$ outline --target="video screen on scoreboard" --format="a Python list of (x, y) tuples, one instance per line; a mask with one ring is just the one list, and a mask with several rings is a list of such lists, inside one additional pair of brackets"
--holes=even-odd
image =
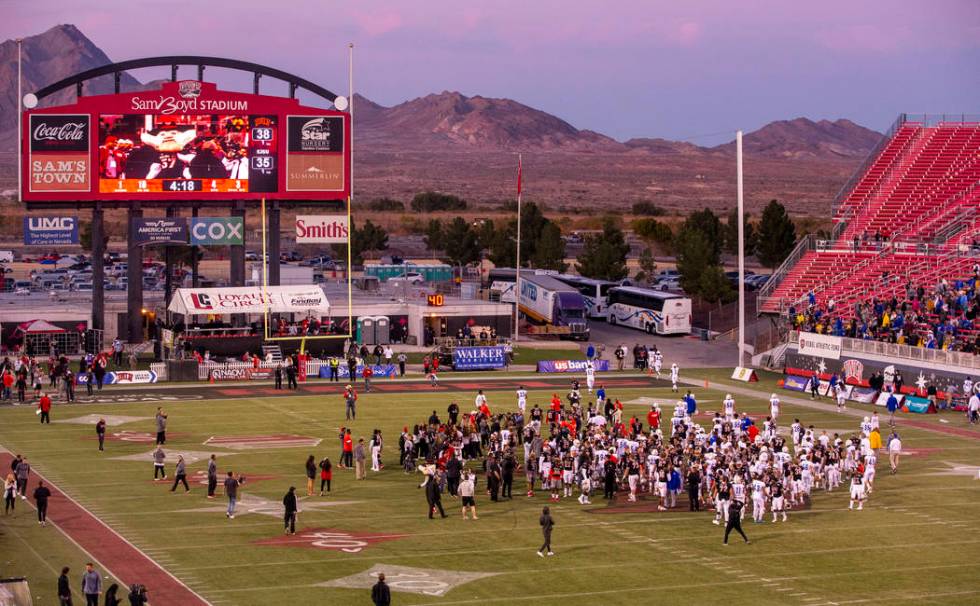
[(203, 193), (276, 192), (278, 188), (277, 119), (276, 115), (101, 115), (99, 121), (99, 188), (101, 193), (138, 194), (142, 192), (198, 192)]

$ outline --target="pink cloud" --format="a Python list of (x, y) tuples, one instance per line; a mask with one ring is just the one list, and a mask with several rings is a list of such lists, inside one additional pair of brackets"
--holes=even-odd
[(678, 26), (670, 33), (669, 38), (674, 43), (684, 46), (691, 46), (695, 44), (700, 40), (702, 32), (702, 27), (698, 22), (688, 21), (682, 23)]
[(402, 17), (398, 12), (392, 11), (386, 11), (384, 12), (356, 13), (352, 15), (353, 21), (367, 34), (371, 36), (377, 36), (385, 34), (398, 29), (404, 25)]
[(897, 26), (886, 29), (878, 25), (862, 24), (856, 24), (847, 26), (830, 28), (817, 31), (815, 37), (819, 43), (830, 50), (839, 51), (869, 51), (879, 53), (891, 53), (903, 50), (907, 50), (910, 45), (919, 46), (913, 34), (907, 27)]

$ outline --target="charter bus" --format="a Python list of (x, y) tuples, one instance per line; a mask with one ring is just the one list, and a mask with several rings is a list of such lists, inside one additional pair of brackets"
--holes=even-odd
[(616, 287), (609, 290), (608, 323), (612, 325), (623, 325), (645, 331), (650, 334), (666, 335), (677, 334), (689, 334), (691, 330), (691, 300), (681, 295), (635, 287)]
[(620, 283), (604, 280), (592, 279), (574, 275), (562, 274), (554, 277), (568, 285), (574, 287), (583, 295), (586, 305), (586, 315), (590, 318), (598, 318), (604, 320), (608, 318), (608, 294), (610, 289), (619, 286)]

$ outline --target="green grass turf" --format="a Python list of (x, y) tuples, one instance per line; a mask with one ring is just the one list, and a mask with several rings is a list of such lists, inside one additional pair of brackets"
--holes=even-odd
[[(847, 492), (816, 493), (812, 509), (792, 514), (787, 524), (744, 525), (753, 545), (721, 546), (722, 529), (711, 524), (709, 514), (668, 513), (590, 514), (572, 498), (552, 507), (557, 523), (553, 543), (558, 556), (542, 560), (534, 554), (542, 539), (536, 519), (548, 495), (525, 498), (523, 478), (515, 480), (514, 500), (491, 505), (485, 494), (478, 494), (480, 521), (462, 521), (452, 498), (443, 499), (450, 519), (428, 521), (418, 476), (405, 476), (397, 466), (396, 442), (401, 426), (424, 420), (434, 408), (442, 414), (451, 396), (470, 403), (473, 393), (362, 394), (354, 435), (368, 437), (375, 426), (385, 431), (387, 470), (355, 483), (352, 472), (336, 470), (333, 493), (322, 500), (358, 502), (300, 514), (299, 526), (331, 528), (364, 533), (406, 534), (405, 538), (373, 544), (359, 553), (252, 545), (252, 541), (281, 535), (281, 522), (275, 518), (248, 514), (228, 522), (222, 513), (181, 513), (177, 511), (225, 503), (222, 498), (209, 502), (198, 485), (190, 495), (174, 494), (151, 480), (151, 463), (115, 461), (111, 457), (150, 451), (151, 445), (109, 442), (105, 454), (96, 451), (92, 427), (64, 424), (40, 427), (30, 407), (0, 409), (0, 445), (27, 455), (41, 472), (58, 477), (59, 486), (143, 550), (168, 562), (167, 568), (214, 604), (370, 604), (368, 591), (314, 586), (382, 564), (498, 573), (458, 587), (442, 597), (394, 592), (394, 604), (484, 604), (551, 603), (564, 599), (576, 604), (873, 604), (974, 604), (980, 592), (975, 573), (980, 541), (971, 531), (980, 512), (976, 477), (934, 475), (949, 463), (980, 464), (980, 441), (908, 428), (901, 430), (906, 447), (943, 449), (926, 456), (904, 457), (900, 475), (890, 476), (882, 455), (875, 491), (863, 512), (847, 512)], [(305, 455), (338, 457), (343, 408), (339, 396), (302, 396), (167, 404), (171, 434), (185, 434), (167, 446), (219, 454), (219, 468), (278, 475), (280, 479), (245, 485), (244, 492), (279, 501), (290, 483), (303, 491)], [(40, 604), (54, 604), (55, 570), (65, 561), (77, 571), (86, 558), (51, 528), (39, 529), (22, 507), (15, 519), (0, 519), (5, 576), (27, 575)], [(210, 436), (291, 433), (323, 437), (320, 447), (254, 451), (224, 456), (201, 443)], [(858, 419), (784, 404), (784, 425), (797, 416), (806, 424), (833, 429), (857, 428)], [(94, 413), (152, 416), (156, 404), (56, 406), (54, 419)], [(648, 388), (613, 389), (610, 394), (626, 401), (641, 396), (674, 400), (662, 384)], [(760, 399), (737, 398), (738, 409), (760, 414), (767, 410), (771, 379), (758, 386)], [(724, 393), (696, 388), (702, 410), (718, 408)], [(495, 392), (487, 383), (493, 410), (512, 407), (511, 392)], [(150, 420), (117, 428), (135, 431), (154, 431)], [(546, 403), (551, 389), (531, 393), (531, 402)], [(950, 427), (966, 427), (961, 415), (946, 415)], [(644, 413), (645, 406), (628, 404), (627, 412)], [(203, 461), (190, 466), (190, 473), (206, 468)], [(604, 507), (600, 497), (591, 508)]]

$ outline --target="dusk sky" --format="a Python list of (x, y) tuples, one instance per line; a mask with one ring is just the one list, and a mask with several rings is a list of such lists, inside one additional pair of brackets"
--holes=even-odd
[[(688, 139), (701, 145), (727, 140), (734, 129), (752, 130), (770, 121), (804, 116), (815, 119), (845, 117), (877, 130), (884, 130), (900, 112), (980, 112), (980, 1), (974, 0), (823, 0), (819, 3), (778, 0), (618, 0), (611, 2), (537, 0), (381, 2), (175, 0), (147, 2), (136, 0), (0, 0), (0, 39), (37, 34), (59, 23), (74, 23), (114, 60), (172, 54), (200, 54), (244, 59), (286, 69), (346, 96), (346, 44), (355, 42), (355, 90), (386, 106), (443, 89), (513, 99), (555, 114), (580, 128), (589, 128), (622, 140), (642, 136)], [(144, 81), (163, 74), (134, 74)], [(207, 75), (222, 81), (217, 70)]]

